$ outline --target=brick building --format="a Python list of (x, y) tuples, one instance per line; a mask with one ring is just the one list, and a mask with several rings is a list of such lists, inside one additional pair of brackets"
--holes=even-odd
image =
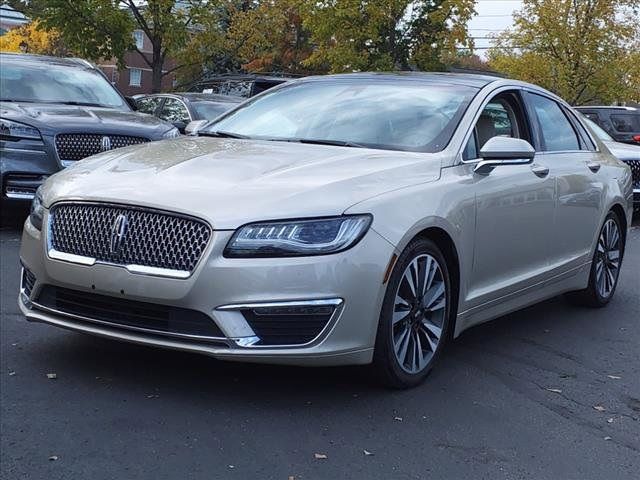
[[(140, 53), (136, 51), (127, 52), (124, 57), (125, 69), (119, 70), (115, 59), (101, 62), (98, 65), (116, 87), (125, 95), (129, 96), (152, 92), (152, 70), (142, 56), (144, 54), (150, 61), (152, 57), (152, 46), (150, 41), (146, 35), (142, 30), (135, 30), (133, 34), (136, 45)], [(162, 91), (170, 91), (174, 85), (175, 75), (170, 74), (163, 77), (162, 84)], [(165, 64), (165, 71), (173, 67), (173, 62), (169, 59)]]

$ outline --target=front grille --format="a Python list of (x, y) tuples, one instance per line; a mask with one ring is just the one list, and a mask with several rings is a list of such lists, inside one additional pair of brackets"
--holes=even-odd
[(189, 273), (193, 271), (207, 246), (211, 235), (211, 228), (202, 221), (191, 218), (163, 212), (118, 206), (79, 203), (77, 204), (61, 204), (53, 207), (49, 216), (50, 228), (50, 246), (56, 251), (95, 259), (100, 262), (126, 266), (132, 265), (165, 269)]
[(35, 286), (36, 279), (35, 275), (27, 268), (23, 266), (21, 283), (21, 287), (28, 298), (30, 297), (33, 290), (34, 284)]
[(48, 285), (44, 285), (36, 300), (36, 304), (62, 313), (79, 316), (88, 319), (107, 323), (116, 327), (142, 329), (165, 334), (178, 334), (220, 338), (225, 336), (220, 329), (208, 315), (199, 311), (96, 294)]
[(634, 189), (636, 189), (640, 188), (640, 160), (629, 160), (624, 162), (631, 168), (633, 181), (633, 185)]
[(148, 142), (147, 138), (137, 136), (123, 135), (82, 134), (75, 134), (58, 134), (55, 138), (55, 144), (57, 153), (60, 160), (67, 161), (76, 161), (104, 151)]
[(311, 308), (285, 309), (279, 312), (272, 309), (248, 309), (242, 311), (243, 316), (261, 341), (256, 345), (302, 345), (310, 342), (320, 334), (331, 318), (334, 309), (331, 305)]

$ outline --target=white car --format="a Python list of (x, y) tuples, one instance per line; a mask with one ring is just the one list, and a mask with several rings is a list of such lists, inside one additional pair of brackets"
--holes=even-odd
[(49, 179), (39, 191), (24, 229), (20, 257), (24, 268), (19, 302), (22, 312), (31, 320), (115, 339), (208, 354), (220, 359), (300, 365), (371, 364), (384, 383), (398, 387), (414, 386), (426, 376), (448, 340), (472, 326), (559, 294), (572, 292), (572, 298), (586, 305), (605, 306), (614, 294), (623, 257), (633, 198), (630, 168), (607, 152), (566, 103), (543, 89), (525, 83), (483, 76), (408, 73), (339, 75), (296, 80), (254, 98), (188, 137), (109, 152), (84, 160)]

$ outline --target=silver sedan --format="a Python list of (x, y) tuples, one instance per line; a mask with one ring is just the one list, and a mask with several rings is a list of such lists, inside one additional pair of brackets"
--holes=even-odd
[(51, 177), (39, 191), (25, 225), (20, 254), (23, 270), (19, 304), (27, 319), (120, 340), (208, 354), (220, 359), (302, 365), (369, 364), (384, 383), (397, 387), (415, 386), (428, 374), (449, 340), (468, 328), (564, 292), (572, 301), (593, 307), (605, 307), (615, 292), (632, 211), (632, 179), (629, 167), (615, 158), (564, 101), (537, 86), (492, 77), (448, 74), (357, 74), (301, 79), (276, 88), (245, 103), (198, 131), (199, 135), (107, 152), (82, 161)]

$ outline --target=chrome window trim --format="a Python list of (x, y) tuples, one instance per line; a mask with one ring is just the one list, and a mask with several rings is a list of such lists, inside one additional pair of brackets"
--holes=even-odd
[[(215, 232), (210, 223), (203, 219), (193, 216), (165, 210), (144, 207), (124, 204), (105, 202), (83, 201), (59, 201), (51, 205), (47, 211), (46, 220), (45, 241), (47, 257), (50, 259), (84, 266), (105, 265), (122, 268), (133, 274), (179, 279), (188, 279), (194, 274), (207, 254), (212, 244), (212, 238)], [(119, 264), (98, 260), (92, 257), (88, 257), (57, 251), (52, 245), (51, 222), (51, 210), (55, 207), (61, 205), (76, 205), (78, 204), (87, 205), (104, 206), (118, 208), (124, 208), (168, 215), (171, 215), (204, 223), (210, 230), (211, 234), (207, 245), (204, 250), (200, 258), (191, 272), (180, 270), (176, 270), (132, 264)]]
[(189, 119), (189, 121), (193, 121), (193, 118), (189, 109), (187, 105), (182, 99), (175, 95), (167, 94), (161, 94), (156, 96), (163, 99), (162, 107), (158, 112), (158, 118), (159, 118), (167, 122), (170, 122), (170, 120), (165, 120), (160, 117), (161, 112), (164, 108), (165, 101), (169, 98), (174, 99), (181, 103), (184, 107), (187, 112)]

